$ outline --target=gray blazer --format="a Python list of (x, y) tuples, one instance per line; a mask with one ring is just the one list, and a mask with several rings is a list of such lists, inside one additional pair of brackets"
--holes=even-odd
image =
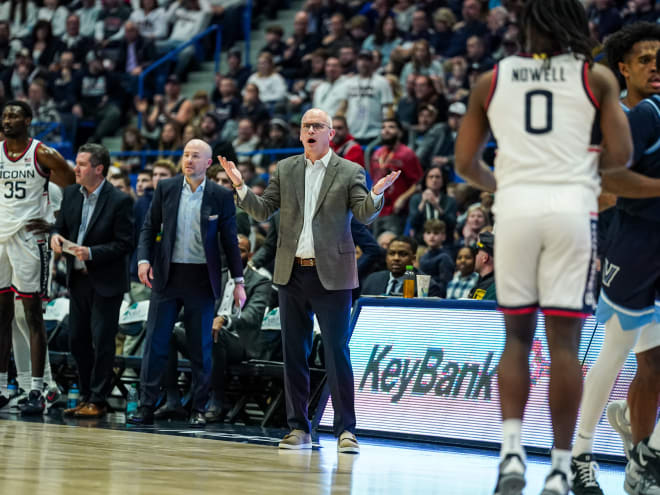
[[(328, 290), (341, 290), (352, 289), (358, 286), (358, 279), (354, 245), (350, 226), (352, 215), (362, 223), (369, 224), (377, 217), (384, 202), (381, 197), (380, 205), (375, 205), (367, 188), (364, 169), (353, 162), (340, 158), (333, 152), (323, 179), (312, 223), (317, 272), (322, 285)], [(258, 221), (265, 221), (280, 208), (280, 219), (273, 282), (279, 285), (286, 285), (290, 279), (299, 238), (303, 227), (306, 158), (301, 154), (280, 161), (263, 195), (259, 197), (250, 190), (238, 205)]]

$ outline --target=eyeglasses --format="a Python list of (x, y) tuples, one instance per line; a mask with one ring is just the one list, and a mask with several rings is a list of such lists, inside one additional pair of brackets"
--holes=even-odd
[(301, 126), (302, 129), (307, 130), (314, 129), (315, 131), (319, 131), (323, 129), (325, 127), (329, 127), (327, 124), (318, 122), (314, 122), (312, 123), (302, 123)]

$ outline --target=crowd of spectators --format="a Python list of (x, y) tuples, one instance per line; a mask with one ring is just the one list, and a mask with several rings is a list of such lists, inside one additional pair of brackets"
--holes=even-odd
[[(353, 230), (357, 248), (361, 286), (356, 295), (400, 295), (406, 265), (432, 276), (430, 295), (449, 298), (495, 299), (493, 279), (493, 194), (477, 192), (454, 175), (454, 144), (471, 89), (479, 75), (492, 69), (499, 59), (522, 51), (518, 20), (524, 0), (307, 0), (289, 25), (269, 24), (253, 71), (237, 50), (228, 49), (226, 64), (207, 90), (186, 95), (180, 90), (195, 53), (184, 49), (161, 82), (154, 80), (145, 99), (134, 99), (137, 77), (149, 63), (205, 28), (210, 22), (235, 23), (242, 1), (218, 0), (103, 0), (42, 1), (10, 0), (0, 5), (0, 101), (18, 97), (30, 102), (39, 123), (93, 120), (93, 132), (85, 138), (97, 141), (116, 132), (131, 112), (143, 114), (143, 130), (127, 125), (122, 128), (122, 152), (158, 151), (146, 164), (141, 157), (123, 156), (112, 168), (109, 181), (135, 197), (136, 226), (145, 215), (158, 180), (178, 174), (177, 155), (189, 139), (202, 138), (211, 145), (214, 155), (223, 155), (236, 162), (247, 184), (258, 193), (264, 190), (277, 161), (299, 148), (300, 116), (314, 106), (333, 116), (333, 151), (363, 166), (369, 185), (391, 171), (402, 171), (400, 179), (385, 193), (385, 206), (379, 218), (365, 231)], [(593, 36), (599, 42), (623, 25), (642, 20), (656, 22), (660, 17), (660, 4), (649, 0), (584, 0)], [(260, 224), (238, 209), (237, 216), (247, 267), (269, 278), (277, 242), (277, 217)], [(274, 15), (283, 2), (255, 1), (256, 18)], [(225, 172), (217, 166), (209, 168), (208, 179), (230, 188)], [(268, 296), (259, 297), (259, 312), (275, 306), (274, 287)], [(131, 300), (145, 300), (148, 295), (134, 277)], [(495, 143), (489, 143), (483, 159), (492, 160)], [(229, 44), (241, 34), (230, 30)], [(252, 355), (244, 349), (236, 353), (243, 358)], [(45, 139), (58, 139), (54, 132)]]

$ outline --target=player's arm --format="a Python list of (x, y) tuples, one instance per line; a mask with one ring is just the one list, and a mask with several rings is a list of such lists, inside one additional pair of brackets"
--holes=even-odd
[(74, 183), (75, 183), (75, 175), (73, 170), (59, 152), (42, 144), (37, 148), (37, 160), (40, 165), (49, 169), (51, 173), (50, 180), (57, 185), (61, 187), (65, 187)]
[(479, 160), (489, 135), (489, 125), (486, 110), (486, 105), (493, 75), (493, 71), (489, 71), (481, 76), (474, 87), (469, 100), (468, 108), (458, 133), (455, 148), (455, 164), (458, 174), (471, 184), (485, 191), (495, 192), (496, 184), (494, 175), (487, 165)]
[(639, 174), (628, 169), (633, 153), (633, 143), (628, 120), (619, 103), (619, 90), (617, 81), (609, 69), (596, 64), (589, 73), (589, 82), (600, 105), (601, 119), (601, 129), (603, 136), (603, 149), (600, 159), (600, 168), (603, 190), (621, 197), (634, 198), (646, 198), (660, 196), (660, 179), (655, 179)]

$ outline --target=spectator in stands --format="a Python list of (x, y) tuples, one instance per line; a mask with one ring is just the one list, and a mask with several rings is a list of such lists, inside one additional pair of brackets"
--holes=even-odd
[(403, 294), (403, 277), (406, 270), (406, 266), (414, 264), (416, 258), (417, 244), (415, 240), (406, 236), (397, 236), (392, 239), (387, 247), (386, 256), (386, 269), (368, 275), (361, 287), (361, 295), (380, 295), (397, 296), (401, 297)]
[(223, 125), (223, 130), (226, 123), (230, 120), (234, 120), (237, 118), (241, 103), (236, 82), (233, 78), (219, 76), (221, 77), (216, 77), (216, 85), (211, 96), (211, 99), (215, 107), (214, 111)]
[(385, 191), (384, 202), (380, 215), (372, 225), (372, 230), (375, 236), (386, 230), (390, 230), (398, 234), (402, 233), (406, 220), (408, 211), (407, 207), (409, 198), (414, 194), (417, 183), (424, 174), (419, 162), (413, 151), (407, 146), (401, 143), (402, 131), (401, 124), (393, 118), (383, 120), (381, 131), (381, 141), (383, 145), (371, 157), (369, 172), (374, 184), (391, 172), (401, 171), (401, 175), (393, 185)]
[(287, 47), (283, 57), (282, 64), (283, 68), (282, 75), (288, 79), (295, 79), (305, 75), (302, 69), (309, 56), (319, 45), (319, 39), (317, 35), (308, 31), (310, 21), (308, 13), (304, 11), (298, 11), (294, 18), (294, 28), (293, 35), (286, 41)]
[(79, 18), (80, 26), (80, 34), (85, 37), (94, 38), (98, 19), (101, 12), (101, 7), (98, 5), (96, 0), (81, 0), (81, 5), (79, 9), (74, 12)]
[(157, 148), (159, 152), (159, 158), (172, 158), (175, 152), (182, 150), (182, 135), (181, 137), (182, 130), (178, 123), (174, 121), (168, 121), (163, 127), (158, 141)]
[(357, 59), (358, 74), (346, 80), (344, 84), (346, 96), (339, 113), (344, 113), (350, 129), (356, 140), (363, 145), (367, 144), (379, 135), (381, 124), (384, 116), (390, 116), (393, 101), (390, 85), (384, 77), (374, 73), (372, 53), (362, 51)]
[(309, 62), (309, 72), (306, 77), (295, 81), (292, 86), (288, 98), (287, 113), (291, 115), (301, 114), (302, 108), (308, 106), (316, 89), (325, 79), (325, 62), (328, 57), (327, 51), (323, 48), (319, 48), (310, 55)]
[(238, 123), (238, 134), (236, 138), (232, 143), (234, 149), (237, 154), (246, 153), (254, 151), (259, 147), (259, 138), (256, 132), (254, 124), (249, 118), (241, 118)]
[(499, 50), (492, 55), (495, 60), (499, 60), (505, 57), (514, 55), (520, 51), (519, 38), (519, 29), (516, 25), (510, 24), (507, 28), (503, 35)]
[(356, 49), (352, 43), (348, 45), (342, 46), (339, 50), (339, 60), (343, 76), (352, 76), (356, 74), (357, 70), (357, 54)]
[(208, 92), (204, 90), (199, 90), (194, 93), (191, 101), (192, 107), (192, 116), (188, 123), (194, 126), (200, 126), (202, 118), (209, 112), (214, 110), (214, 105), (210, 101)]
[(342, 84), (345, 80), (341, 70), (341, 66), (338, 58), (334, 56), (330, 56), (325, 61), (325, 81), (321, 82), (316, 88), (313, 93), (312, 104), (314, 108), (319, 108), (331, 115), (336, 115), (345, 96)]
[[(193, 0), (179, 0), (172, 2), (167, 12), (167, 15), (172, 25), (172, 28), (168, 38), (156, 41), (156, 45), (158, 56), (162, 56), (201, 32), (207, 27), (210, 19), (210, 6), (207, 1)], [(179, 52), (177, 62), (173, 72), (182, 80), (187, 76), (188, 68), (195, 54), (195, 50), (194, 45), (190, 45)]]
[(365, 16), (357, 15), (350, 18), (347, 26), (349, 35), (353, 46), (357, 48), (361, 47), (364, 42), (371, 32), (372, 30), (368, 20)]
[(93, 38), (83, 35), (80, 30), (80, 19), (78, 15), (74, 13), (69, 15), (66, 20), (66, 31), (61, 37), (61, 39), (67, 49), (73, 53), (75, 63), (80, 64), (84, 63), (86, 56), (94, 42)]
[(394, 16), (388, 15), (380, 19), (375, 29), (374, 33), (369, 35), (364, 41), (362, 45), (362, 50), (373, 51), (377, 50), (381, 53), (382, 59), (381, 64), (384, 65), (389, 62), (391, 52), (397, 47), (401, 45), (402, 41), (401, 37), (396, 25)]
[(115, 337), (117, 333), (119, 312), (124, 293), (129, 289), (129, 257), (134, 245), (132, 201), (129, 196), (117, 190), (105, 180), (110, 164), (110, 157), (107, 149), (97, 144), (87, 144), (80, 147), (76, 159), (76, 184), (65, 188), (60, 211), (50, 243), (52, 249), (58, 254), (62, 254), (62, 244), (65, 239), (72, 240), (78, 245), (74, 249), (76, 257), (66, 253), (67, 269), (67, 285), (71, 294), (69, 322), (70, 348), (77, 365), (81, 396), (81, 402), (77, 407), (65, 410), (63, 414), (86, 418), (103, 417), (107, 411), (107, 398), (112, 388), (113, 367), (115, 354)]
[(456, 258), (456, 271), (452, 279), (448, 284), (446, 298), (449, 299), (461, 299), (468, 298), (471, 292), (476, 285), (480, 275), (474, 271), (475, 265), (475, 254), (472, 248), (465, 246), (458, 250)]
[(408, 75), (404, 88), (405, 90), (396, 106), (395, 116), (401, 123), (404, 129), (408, 131), (412, 125), (416, 123), (417, 117), (417, 104), (415, 94), (415, 89), (416, 75), (412, 73)]
[(9, 21), (10, 25), (10, 30), (13, 39), (19, 39), (28, 36), (31, 32), (37, 20), (37, 8), (32, 0), (8, 0), (0, 3), (0, 19)]
[(282, 39), (284, 35), (284, 29), (279, 25), (271, 25), (266, 28), (265, 35), (266, 45), (261, 49), (260, 54), (266, 52), (271, 54), (274, 66), (281, 66), (287, 46)]
[(260, 95), (259, 88), (254, 84), (246, 84), (243, 94), (242, 104), (239, 109), (238, 116), (240, 118), (246, 117), (251, 119), (255, 124), (260, 135), (264, 129), (265, 125), (270, 121), (270, 112), (260, 99)]
[(476, 35), (468, 37), (466, 44), (466, 56), (469, 66), (474, 69), (477, 69), (482, 72), (489, 70), (494, 66), (495, 62), (486, 52), (485, 44), (482, 38)]
[(508, 12), (503, 6), (498, 6), (490, 9), (487, 16), (487, 25), (489, 33), (487, 39), (488, 53), (492, 54), (499, 49), (504, 35), (507, 29), (508, 21)]
[(211, 25), (220, 25), (222, 29), (222, 40), (224, 46), (231, 48), (241, 35), (243, 23), (242, 15), (246, 4), (246, 0), (208, 0), (211, 8), (211, 12), (212, 16), (210, 22)]
[[(133, 126), (126, 126), (122, 133), (122, 137), (121, 152), (141, 152), (146, 146), (145, 140), (138, 128)], [(131, 173), (137, 173), (142, 167), (141, 156), (125, 156), (121, 159), (124, 165), (122, 168)]]
[(249, 237), (239, 234), (238, 241), (244, 271), (246, 299), (242, 311), (237, 313), (233, 308), (233, 279), (226, 277), (223, 299), (216, 301), (216, 315), (213, 322), (213, 335), (214, 339), (213, 352), (212, 395), (208, 410), (205, 415), (207, 422), (213, 422), (222, 420), (225, 401), (224, 390), (225, 376), (229, 365), (252, 359), (269, 359), (273, 352), (273, 342), (267, 340), (261, 329), (262, 322), (266, 308), (271, 297), (271, 283), (268, 278), (258, 273), (248, 262), (252, 254)]
[[(233, 192), (233, 188), (231, 182), (223, 168), (218, 163), (208, 168), (207, 174), (207, 178), (227, 189)], [(236, 217), (237, 233), (246, 236), (251, 236), (251, 220), (248, 214), (239, 207), (236, 207)]]
[[(271, 119), (268, 129), (268, 137), (262, 144), (262, 149), (283, 149), (300, 148), (300, 141), (291, 136), (286, 121), (276, 116), (275, 118)], [(285, 153), (272, 153), (267, 156), (268, 163), (270, 163), (281, 160), (291, 155), (291, 152)], [(247, 182), (250, 186), (253, 184)], [(264, 161), (261, 165), (265, 165)]]
[(596, 26), (598, 36), (598, 40), (602, 42), (605, 37), (621, 28), (622, 24), (622, 17), (620, 12), (613, 4), (612, 0), (594, 0), (587, 8), (587, 13), (590, 23)]
[(30, 82), (39, 74), (32, 61), (29, 50), (22, 47), (16, 55), (13, 65), (4, 72), (1, 76), (9, 99), (21, 99), (25, 100), (27, 97), (27, 93)]
[(453, 12), (448, 7), (442, 7), (437, 9), (433, 15), (434, 32), (430, 40), (430, 44), (434, 51), (435, 55), (443, 57), (445, 56), (450, 46), (453, 32), (453, 28), (456, 23), (456, 19)]
[(429, 43), (432, 37), (433, 33), (429, 26), (428, 15), (423, 9), (416, 9), (412, 16), (411, 29), (405, 33), (406, 45), (423, 40)]
[(345, 17), (341, 13), (337, 12), (330, 17), (328, 27), (328, 34), (321, 39), (321, 46), (326, 49), (329, 53), (336, 54), (340, 47), (348, 43), (352, 42), (347, 30)]
[(393, 16), (385, 16), (378, 21), (382, 22), (384, 18), (391, 17), (396, 20), (396, 28), (403, 33), (410, 31), (413, 13), (417, 10), (412, 0), (396, 0), (392, 8), (392, 12)]
[(414, 194), (410, 199), (408, 223), (410, 227), (410, 235), (420, 240), (423, 233), (423, 227), (428, 220), (433, 219), (443, 220), (447, 238), (453, 241), (456, 222), (457, 207), (455, 199), (446, 194), (446, 173), (440, 165), (432, 165), (426, 172), (422, 184), (423, 190)]
[(437, 79), (427, 75), (418, 75), (415, 79), (415, 117), (417, 113), (417, 109), (427, 105), (433, 105), (438, 111), (437, 121), (445, 121), (447, 117), (447, 110), (448, 104), (443, 92), (439, 91), (436, 83)]
[(391, 241), (397, 236), (394, 232), (390, 231), (383, 231), (377, 238), (377, 242), (380, 247), (384, 250), (386, 251)]
[(225, 156), (233, 156), (236, 160), (236, 154), (231, 142), (223, 139), (220, 130), (221, 123), (214, 112), (208, 112), (203, 118), (201, 122), (200, 129), (202, 135), (202, 139), (208, 143), (212, 150), (212, 157), (215, 159), (218, 155)]
[(118, 104), (122, 99), (122, 95), (119, 90), (119, 84), (114, 74), (105, 70), (100, 56), (94, 52), (90, 52), (87, 67), (78, 75), (76, 83), (78, 103), (73, 106), (72, 111), (74, 115), (80, 119), (89, 119), (94, 120), (96, 126), (89, 142), (100, 142), (104, 137), (114, 134), (119, 127), (121, 114)]
[(624, 24), (629, 24), (642, 21), (655, 23), (657, 21), (658, 15), (655, 11), (654, 6), (654, 2), (651, 0), (634, 0), (628, 2), (626, 6), (622, 11), (623, 21)]
[(131, 187), (131, 183), (130, 178), (125, 172), (120, 171), (108, 174), (108, 180), (115, 188), (128, 195), (134, 200), (136, 199), (135, 194)]
[(56, 54), (60, 52), (64, 47), (63, 43), (57, 38), (53, 36), (52, 30), (50, 22), (43, 20), (38, 20), (34, 27), (31, 36), (24, 39), (23, 44), (30, 52), (33, 62), (39, 67), (43, 69), (47, 69), (55, 59)]
[(105, 0), (99, 13), (97, 19), (94, 37), (98, 44), (107, 45), (110, 39), (114, 37), (122, 28), (125, 21), (130, 17), (131, 11), (130, 7), (120, 0)]
[(424, 170), (428, 170), (432, 163), (433, 158), (437, 156), (449, 156), (453, 155), (453, 139), (447, 139), (447, 134), (451, 135), (452, 131), (450, 127), (445, 123), (437, 122), (438, 111), (433, 105), (424, 105), (419, 108), (417, 112), (417, 124), (411, 127), (408, 138), (408, 145), (415, 153), (419, 159), (421, 165)]
[(378, 21), (382, 18), (392, 13), (389, 7), (389, 2), (386, 0), (374, 0), (363, 5), (361, 9), (358, 13), (365, 16), (369, 21), (372, 27), (373, 26), (377, 25)]
[(150, 64), (156, 60), (156, 50), (152, 41), (142, 36), (138, 30), (137, 24), (129, 20), (124, 25), (124, 35), (119, 43), (117, 59), (115, 67), (122, 75), (122, 83), (125, 91), (129, 94), (137, 94), (138, 90), (138, 77)]
[(475, 286), (469, 294), (469, 299), (488, 300), (496, 300), (496, 293), (494, 271), (494, 235), (490, 232), (480, 232), (476, 245), (475, 266), (475, 272), (479, 274), (479, 278)]
[(441, 137), (442, 140), (434, 152), (432, 160), (432, 164), (442, 166), (453, 171), (454, 165), (454, 146), (457, 133), (467, 109), (463, 102), (454, 102), (449, 106), (448, 113), (447, 127), (446, 131)]
[(461, 11), (463, 20), (454, 26), (454, 33), (452, 37), (451, 45), (447, 52), (447, 56), (452, 57), (458, 55), (462, 55), (466, 53), (466, 42), (469, 37), (475, 35), (482, 37), (487, 35), (488, 29), (486, 25), (482, 20), (481, 4), (479, 0), (464, 0)]
[(72, 51), (66, 50), (60, 53), (58, 65), (58, 70), (49, 73), (49, 90), (52, 95), (56, 105), (57, 110), (61, 113), (71, 113), (73, 106), (76, 102), (77, 92), (76, 84), (77, 76), (74, 66), (74, 55)]
[[(181, 89), (179, 77), (173, 74), (167, 78), (164, 90), (164, 95), (156, 94), (154, 97), (154, 104), (151, 112), (145, 122), (147, 129), (152, 130), (158, 128), (162, 128), (167, 121), (176, 121), (180, 126), (184, 126), (189, 123), (193, 115), (192, 102), (187, 98), (181, 94)], [(136, 106), (140, 112), (146, 113), (147, 109), (147, 104), (146, 99), (138, 102)]]
[(272, 109), (279, 103), (283, 101), (287, 94), (287, 87), (286, 82), (282, 76), (276, 70), (270, 53), (264, 52), (259, 55), (257, 62), (257, 71), (248, 78), (248, 84), (255, 84), (259, 89), (260, 98), (262, 102)]
[(65, 32), (65, 25), (69, 11), (65, 6), (59, 5), (59, 0), (43, 0), (43, 6), (38, 11), (37, 16), (38, 20), (44, 20), (50, 23), (52, 27), (52, 32), (55, 37), (59, 37)]
[(199, 127), (191, 124), (187, 124), (183, 129), (182, 134), (182, 142), (187, 142), (193, 139), (201, 139), (201, 131)]
[(484, 227), (488, 225), (488, 214), (480, 204), (472, 204), (467, 210), (465, 222), (459, 232), (460, 238), (459, 245), (471, 246), (479, 240), (479, 234)]
[(444, 221), (437, 219), (429, 219), (424, 223), (423, 234), (424, 243), (428, 248), (425, 254), (419, 257), (419, 269), (423, 274), (431, 275), (434, 288), (434, 293), (438, 293), (442, 297), (446, 297), (446, 293), (448, 284), (453, 277), (454, 267), (453, 254), (450, 249), (445, 247), (446, 235), (446, 227)]
[[(36, 79), (29, 85), (28, 96), (28, 103), (32, 110), (33, 114), (32, 125), (39, 123), (39, 127), (35, 128), (36, 133), (43, 133), (49, 128), (51, 124), (60, 122), (61, 118), (54, 102), (48, 93), (46, 82), (42, 79)], [(43, 135), (41, 139), (45, 141), (61, 141), (61, 131), (58, 127)]]
[(157, 0), (139, 0), (139, 7), (133, 9), (129, 18), (130, 21), (136, 24), (139, 32), (142, 37), (153, 42), (164, 39), (168, 36), (169, 21), (166, 10), (158, 5)]
[(242, 91), (251, 73), (250, 69), (241, 64), (241, 52), (238, 50), (231, 50), (227, 56), (227, 61), (228, 71), (223, 75), (236, 81), (238, 91)]
[(152, 169), (144, 169), (137, 173), (135, 192), (138, 198), (139, 198), (146, 194), (149, 189), (153, 189), (153, 173)]
[(343, 116), (335, 116), (332, 121), (335, 134), (331, 141), (330, 146), (337, 155), (345, 159), (353, 162), (365, 167), (364, 152), (359, 144), (350, 133), (346, 120)]
[(8, 21), (4, 20), (0, 20), (0, 73), (4, 72), (7, 68), (13, 64), (15, 56), (21, 47), (20, 40), (11, 40), (10, 26)]

